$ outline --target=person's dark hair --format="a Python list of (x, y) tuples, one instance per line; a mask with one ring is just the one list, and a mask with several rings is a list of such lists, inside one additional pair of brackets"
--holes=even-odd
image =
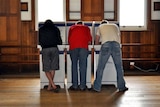
[(44, 25), (47, 26), (53, 26), (54, 24), (52, 20), (49, 19), (45, 21)]
[(76, 24), (83, 24), (83, 22), (81, 21), (77, 21)]
[(107, 24), (110, 23), (106, 20), (103, 20), (102, 19), (101, 24)]

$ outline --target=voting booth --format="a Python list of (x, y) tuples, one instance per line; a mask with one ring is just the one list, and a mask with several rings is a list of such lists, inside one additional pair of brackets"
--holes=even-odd
[[(64, 50), (65, 46), (64, 45), (60, 45), (58, 46), (59, 50), (59, 63), (60, 61), (59, 67), (60, 69), (55, 71), (54, 82), (56, 85), (60, 85), (62, 89), (63, 87), (64, 89), (65, 77), (65, 63)], [(39, 63), (40, 77), (40, 86), (42, 90), (46, 84), (47, 86), (49, 82), (46, 76), (44, 71), (43, 70), (42, 61), (42, 57), (41, 53), (39, 57), (40, 59)], [(39, 46), (40, 51), (41, 49), (41, 47)]]
[[(60, 69), (56, 71), (54, 79), (54, 81), (56, 85), (60, 85), (62, 89), (63, 88), (64, 88), (66, 84), (67, 89), (68, 88), (72, 85), (72, 80), (71, 65), (71, 61), (70, 56), (68, 52), (69, 52), (68, 38), (68, 34), (69, 28), (76, 22), (55, 22), (55, 24), (60, 30), (62, 40), (63, 44), (58, 46), (59, 50), (60, 66)], [(98, 61), (99, 53), (101, 45), (97, 45), (91, 44), (93, 45), (89, 45), (89, 53), (88, 58), (87, 69), (86, 84), (88, 88), (91, 88), (92, 80), (92, 68), (94, 65), (94, 78), (95, 78)], [(108, 61), (104, 70), (102, 81), (102, 84), (112, 84), (116, 86), (117, 86), (117, 75), (116, 71), (112, 57), (110, 57)], [(42, 56), (40, 53), (40, 60), (39, 64), (40, 74), (40, 83), (42, 89), (45, 85), (48, 85), (48, 80), (45, 74), (42, 70)], [(92, 22), (84, 22), (84, 24), (88, 26), (90, 28), (92, 36), (93, 36), (92, 43), (94, 43), (94, 38), (96, 30), (99, 25), (99, 21), (98, 23)], [(92, 60), (92, 50), (94, 47), (94, 60)], [(40, 50), (41, 52), (41, 46), (37, 45)], [(40, 22), (39, 26), (44, 24)], [(78, 78), (80, 77), (78, 73)], [(66, 83), (65, 81), (66, 79)]]

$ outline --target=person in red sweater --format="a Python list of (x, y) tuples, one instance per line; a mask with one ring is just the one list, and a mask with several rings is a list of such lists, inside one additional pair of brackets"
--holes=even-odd
[[(73, 90), (78, 90), (78, 89), (82, 90), (82, 91), (87, 89), (86, 82), (87, 63), (88, 53), (89, 55), (88, 46), (90, 43), (91, 45), (92, 38), (89, 27), (85, 25), (84, 25), (82, 21), (79, 21), (75, 23), (77, 24), (71, 26), (69, 30), (68, 39), (69, 47), (69, 51), (71, 60), (71, 64), (72, 80), (72, 86), (68, 89)], [(80, 84), (78, 84), (78, 69), (79, 67), (80, 80)]]

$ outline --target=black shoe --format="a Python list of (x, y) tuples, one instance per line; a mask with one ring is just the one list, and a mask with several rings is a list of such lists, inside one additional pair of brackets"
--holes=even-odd
[(92, 88), (87, 89), (91, 92), (97, 93), (100, 92)]
[(42, 88), (47, 89), (48, 87), (48, 85), (46, 85)]
[(88, 87), (86, 85), (85, 88), (81, 89), (80, 87), (80, 91), (84, 91), (88, 89)]
[(60, 85), (56, 85), (57, 88), (61, 89)]
[(119, 90), (119, 92), (123, 92), (128, 91), (128, 90), (127, 86), (125, 89), (121, 90)]
[(56, 88), (52, 90), (56, 93), (58, 93), (59, 92), (61, 88), (60, 85), (56, 85)]
[(75, 88), (72, 86), (70, 86), (69, 90), (76, 91), (80, 89), (78, 88), (79, 87)]

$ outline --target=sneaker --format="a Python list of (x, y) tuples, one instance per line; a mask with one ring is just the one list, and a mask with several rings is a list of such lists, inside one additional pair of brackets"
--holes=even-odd
[(46, 85), (42, 88), (45, 89), (49, 88), (48, 87), (48, 85)]
[(56, 93), (58, 93), (59, 92), (61, 88), (60, 85), (56, 85), (56, 88), (51, 90), (52, 91)]
[(92, 88), (87, 89), (91, 92), (97, 93), (101, 91), (98, 91)]
[(70, 86), (69, 90), (76, 91), (80, 88), (76, 87), (78, 88), (74, 88), (73, 86)]
[(56, 85), (57, 88), (61, 89), (60, 85)]
[(86, 85), (85, 88), (81, 89), (80, 87), (80, 91), (84, 91), (88, 89), (88, 87)]
[(125, 89), (119, 90), (119, 92), (123, 92), (128, 91), (128, 90), (127, 86)]

